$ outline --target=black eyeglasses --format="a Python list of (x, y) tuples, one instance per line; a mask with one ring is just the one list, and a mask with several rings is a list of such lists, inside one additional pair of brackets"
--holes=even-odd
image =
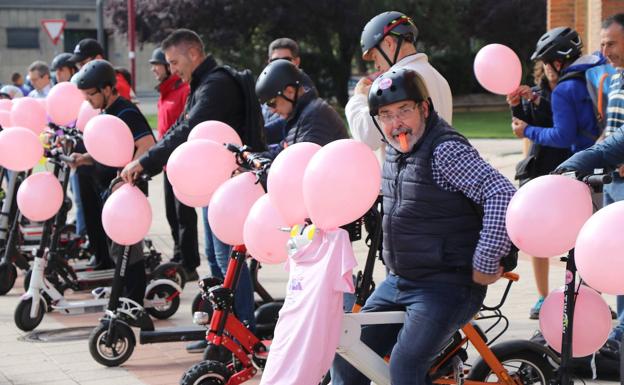
[(291, 62), (295, 59), (292, 57), (277, 57), (269, 60), (269, 64), (270, 63), (277, 60), (287, 60)]
[(273, 108), (277, 107), (276, 106), (276, 103), (277, 97), (275, 97), (269, 100), (265, 103), (268, 107)]

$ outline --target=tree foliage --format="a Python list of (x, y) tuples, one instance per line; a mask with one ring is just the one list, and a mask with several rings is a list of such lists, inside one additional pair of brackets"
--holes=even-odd
[[(352, 73), (366, 71), (366, 65), (361, 61), (359, 41), (362, 28), (371, 17), (386, 10), (399, 10), (413, 17), (419, 29), (418, 50), (428, 54), (433, 65), (449, 80), (454, 94), (473, 92), (479, 89), (472, 73), (472, 63), (477, 50), (486, 44), (496, 42), (508, 45), (518, 53), (522, 60), (526, 62), (537, 39), (545, 30), (546, 0), (529, 1), (515, 0), (331, 0), (299, 1), (267, 0), (260, 2), (236, 0), (137, 0), (137, 35), (140, 42), (160, 42), (173, 30), (183, 27), (193, 29), (201, 35), (208, 51), (223, 62), (239, 67), (251, 68), (257, 74), (266, 64), (268, 44), (275, 38), (287, 36), (299, 41), (302, 53), (302, 67), (314, 79), (322, 97), (334, 97), (342, 106), (348, 101), (347, 84)], [(108, 14), (116, 28), (124, 34), (127, 30), (127, 0), (108, 0), (107, 5)]]

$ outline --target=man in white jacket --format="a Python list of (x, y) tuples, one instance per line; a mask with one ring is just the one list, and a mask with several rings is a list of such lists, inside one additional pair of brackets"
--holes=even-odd
[[(411, 19), (402, 13), (394, 10), (377, 15), (368, 22), (364, 28), (361, 37), (361, 44), (364, 60), (374, 62), (376, 70), (380, 72), (385, 72), (391, 69), (407, 68), (416, 71), (424, 80), (436, 110), (442, 118), (450, 124), (452, 123), (452, 97), (450, 88), (445, 78), (433, 67), (429, 64), (427, 56), (422, 53), (418, 53), (415, 46), (418, 35), (418, 30)], [(385, 145), (382, 141), (382, 136), (375, 126), (369, 113), (368, 104), (368, 95), (373, 79), (364, 76), (355, 87), (354, 94), (347, 104), (345, 112), (351, 133), (355, 139), (368, 145), (372, 150), (376, 151), (381, 164), (385, 158)]]

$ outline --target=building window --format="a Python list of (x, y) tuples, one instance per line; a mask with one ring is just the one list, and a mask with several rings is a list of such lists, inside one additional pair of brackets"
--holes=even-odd
[(7, 28), (7, 48), (28, 49), (39, 49), (39, 28)]

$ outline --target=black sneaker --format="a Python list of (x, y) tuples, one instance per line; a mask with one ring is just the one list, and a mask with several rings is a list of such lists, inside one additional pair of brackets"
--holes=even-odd
[(203, 339), (201, 340), (192, 342), (188, 344), (187, 343), (186, 349), (188, 353), (203, 353), (208, 344), (207, 345), (207, 340)]

